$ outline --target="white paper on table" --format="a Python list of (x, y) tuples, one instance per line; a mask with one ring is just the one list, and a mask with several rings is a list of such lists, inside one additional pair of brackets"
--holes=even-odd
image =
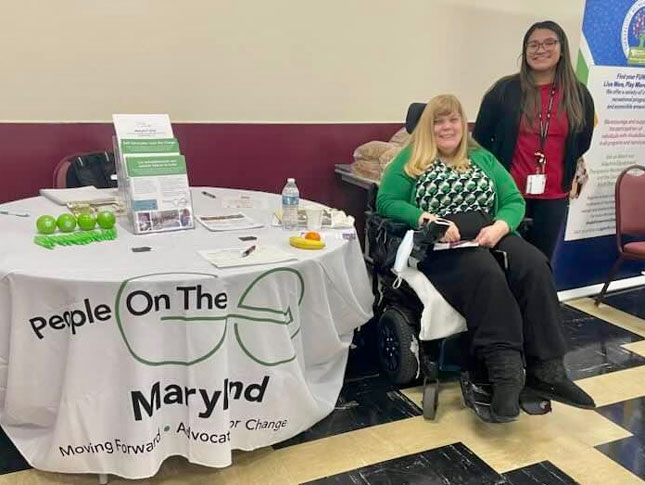
[(255, 209), (267, 209), (268, 207), (267, 201), (263, 199), (259, 199), (248, 195), (242, 195), (238, 197), (226, 197), (222, 198), (222, 207), (230, 209), (246, 209), (250, 208)]
[(111, 188), (103, 189), (98, 189), (93, 186), (82, 186), (84, 187), (60, 189), (40, 189), (40, 195), (60, 205), (64, 205), (72, 203), (97, 204), (111, 204), (116, 202), (116, 189)]
[(196, 216), (197, 220), (210, 231), (220, 231), (243, 230), (253, 229), (263, 227), (263, 224), (257, 222), (241, 212), (240, 213), (209, 215), (200, 215)]
[(297, 260), (296, 256), (281, 249), (273, 246), (257, 246), (255, 250), (246, 257), (242, 256), (245, 248), (233, 248), (214, 250), (203, 250), (197, 252), (208, 261), (219, 268), (226, 268), (275, 263), (293, 260)]

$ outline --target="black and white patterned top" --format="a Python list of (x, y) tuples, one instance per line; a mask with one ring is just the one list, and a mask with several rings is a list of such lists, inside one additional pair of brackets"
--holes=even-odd
[(447, 166), (438, 159), (416, 180), (415, 193), (415, 204), (423, 210), (440, 217), (444, 217), (453, 214), (471, 211), (482, 211), (489, 214), (493, 207), (495, 194), (493, 183), (481, 169), (472, 163), (469, 169), (461, 173)]

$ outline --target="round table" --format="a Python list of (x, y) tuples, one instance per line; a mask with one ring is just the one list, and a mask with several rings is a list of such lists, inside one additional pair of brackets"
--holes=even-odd
[[(204, 196), (201, 188), (192, 189), (194, 214), (206, 215), (241, 211), (264, 225), (261, 229), (213, 233), (197, 223), (195, 229), (136, 236), (119, 219), (117, 240), (47, 250), (33, 243), (37, 215), (62, 213), (66, 209), (40, 197), (3, 204), (3, 209), (30, 213), (30, 217), (0, 216), (0, 388), (0, 424), (29, 463), (37, 469), (60, 472), (110, 473), (133, 479), (153, 476), (166, 456), (183, 455), (191, 462), (218, 467), (230, 465), (232, 449), (250, 450), (282, 441), (309, 428), (333, 410), (341, 386), (353, 330), (370, 319), (372, 297), (360, 247), (352, 229), (323, 229), (326, 248), (315, 252), (289, 247), (288, 236), (295, 233), (271, 226), (272, 214), (280, 205), (280, 195), (227, 189), (207, 189), (215, 198)], [(256, 245), (276, 247), (295, 255), (295, 261), (219, 270), (197, 252), (222, 248), (246, 248), (251, 243), (240, 241), (239, 236), (257, 236)], [(132, 248), (147, 246), (151, 250), (133, 253)], [(252, 206), (235, 210), (240, 203)]]

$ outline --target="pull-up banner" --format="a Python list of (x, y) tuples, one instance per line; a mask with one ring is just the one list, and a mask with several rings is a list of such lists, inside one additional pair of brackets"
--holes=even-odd
[[(619, 173), (629, 165), (645, 163), (645, 0), (586, 0), (577, 68), (578, 78), (586, 84), (594, 100), (596, 115), (596, 124), (590, 149), (584, 156), (588, 174), (588, 179), (578, 198), (571, 201), (564, 237), (565, 243), (561, 245), (556, 255), (555, 271), (559, 289), (591, 285), (602, 281), (616, 258), (614, 188)], [(637, 275), (637, 267), (626, 265), (621, 276)]]
[(620, 0), (609, 2), (602, 0), (587, 0), (583, 24), (583, 31), (577, 69), (579, 77), (587, 84), (595, 103), (597, 123), (591, 147), (585, 156), (589, 175), (589, 180), (580, 197), (572, 202), (565, 237), (566, 241), (615, 234), (614, 185), (619, 173), (627, 166), (645, 161), (645, 57), (645, 0)]

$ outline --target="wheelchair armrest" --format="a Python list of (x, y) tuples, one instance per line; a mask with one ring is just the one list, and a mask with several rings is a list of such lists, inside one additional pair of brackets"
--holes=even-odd
[[(383, 216), (369, 210), (366, 214), (366, 227), (368, 243), (368, 255), (381, 270), (389, 270), (394, 265), (399, 247), (403, 239), (410, 228), (408, 224)], [(430, 246), (444, 235), (448, 225), (440, 221), (433, 221), (414, 231), (413, 238), (413, 245), (411, 256), (419, 261), (423, 260)]]
[(375, 266), (380, 271), (387, 271), (393, 266), (396, 256), (397, 250), (406, 232), (410, 229), (408, 225), (390, 218), (382, 216), (374, 211), (366, 211), (366, 218), (365, 222), (366, 232), (366, 246), (367, 256), (371, 259)]
[(381, 237), (388, 236), (402, 238), (410, 228), (407, 224), (379, 214), (375, 211), (366, 211), (366, 223), (376, 228), (381, 233)]

